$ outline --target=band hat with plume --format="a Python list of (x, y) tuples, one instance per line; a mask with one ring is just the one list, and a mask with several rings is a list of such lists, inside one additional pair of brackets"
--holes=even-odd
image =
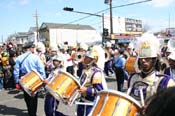
[(136, 49), (138, 52), (138, 58), (143, 58), (154, 57), (158, 57), (160, 53), (160, 43), (157, 37), (156, 38), (153, 34), (147, 33), (146, 33), (142, 35), (138, 40), (137, 46), (138, 45)]
[[(98, 45), (93, 46), (90, 50), (90, 51), (87, 52), (85, 56), (92, 58), (95, 62), (95, 63), (99, 68), (103, 69), (104, 67), (105, 57), (105, 53), (104, 49), (100, 46)], [(91, 64), (91, 62), (88, 63)]]

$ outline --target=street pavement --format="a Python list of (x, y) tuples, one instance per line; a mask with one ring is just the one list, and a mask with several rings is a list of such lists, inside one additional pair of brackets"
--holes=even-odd
[[(0, 116), (28, 116), (27, 113), (26, 105), (23, 98), (23, 93), (21, 90), (20, 92), (16, 90), (1, 90), (0, 93)], [(71, 116), (75, 116), (76, 109), (76, 105), (74, 104), (71, 106), (65, 105), (62, 103), (60, 103), (59, 107), (58, 105), (58, 110), (67, 115)], [(39, 96), (38, 102), (38, 106), (37, 115), (40, 116), (45, 116), (44, 111), (44, 95), (42, 94), (40, 95)], [(111, 89), (116, 90), (117, 86), (116, 80), (114, 76), (110, 76), (112, 77), (106, 77), (107, 85), (108, 85), (108, 89)]]

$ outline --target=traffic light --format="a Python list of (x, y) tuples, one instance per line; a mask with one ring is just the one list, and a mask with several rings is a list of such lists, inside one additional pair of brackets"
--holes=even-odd
[(63, 10), (68, 11), (73, 11), (74, 9), (73, 8), (65, 7), (64, 6)]
[(109, 34), (108, 30), (109, 29), (105, 28), (103, 30), (103, 36), (108, 36)]

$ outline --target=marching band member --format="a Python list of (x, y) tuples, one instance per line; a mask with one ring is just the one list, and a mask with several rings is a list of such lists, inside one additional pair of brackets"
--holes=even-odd
[(170, 52), (172, 53), (168, 56), (168, 59), (169, 67), (165, 69), (164, 75), (165, 74), (166, 74), (172, 77), (172, 78), (175, 82), (175, 53), (174, 52)]
[[(84, 61), (83, 59), (83, 64), (86, 68), (84, 69), (81, 77), (80, 78), (80, 83), (83, 85), (81, 86), (79, 91), (80, 91), (81, 94), (80, 101), (84, 103), (84, 105), (80, 104), (77, 107), (77, 116), (87, 116), (90, 112), (92, 108), (92, 106), (86, 105), (86, 102), (94, 102), (94, 100), (97, 94), (97, 92), (107, 88), (106, 82), (104, 78), (103, 71), (102, 69), (104, 68), (104, 59), (105, 61), (104, 53), (103, 49), (98, 46), (94, 46), (85, 56)], [(86, 84), (83, 84), (81, 83), (85, 83)]]
[(109, 73), (109, 71), (112, 75), (114, 73), (112, 69), (112, 54), (113, 50), (111, 48), (112, 46), (110, 42), (107, 42), (105, 48), (105, 62), (104, 66), (105, 64), (104, 69), (106, 76), (110, 76)]
[(128, 82), (128, 93), (134, 98), (139, 101), (141, 101), (141, 102), (144, 107), (144, 101), (148, 99), (158, 91), (165, 88), (175, 85), (174, 81), (169, 77), (166, 75), (160, 75), (159, 72), (159, 61), (158, 57), (160, 52), (160, 46), (159, 42), (156, 37), (151, 34), (143, 34), (139, 41), (137, 45), (139, 45), (138, 48), (138, 67), (139, 67), (141, 72), (132, 74)]
[(167, 57), (169, 67), (166, 68), (164, 72), (164, 74), (166, 74), (172, 77), (172, 78), (175, 82), (175, 39), (172, 39), (168, 41), (168, 48), (170, 52), (170, 53)]
[(88, 45), (84, 43), (81, 43), (80, 46), (79, 50), (76, 52), (76, 58), (77, 56), (76, 60), (78, 60), (78, 66), (77, 75), (79, 78), (82, 74), (82, 70), (83, 72), (84, 67), (82, 63), (83, 60), (86, 53), (88, 49)]
[(44, 65), (46, 65), (46, 58), (44, 52), (45, 54), (45, 47), (43, 43), (41, 42), (37, 42), (36, 45), (36, 49), (37, 53)]
[[(44, 66), (39, 57), (35, 53), (34, 55), (34, 51), (35, 45), (32, 43), (34, 42), (28, 42), (24, 47), (26, 50), (27, 51), (23, 54), (17, 57), (16, 62), (14, 69), (14, 76), (16, 84), (16, 89), (20, 89), (19, 81), (20, 77), (26, 75), (26, 74), (31, 72), (32, 70), (36, 71), (40, 73), (43, 79), (47, 78), (46, 77), (45, 74), (45, 71)], [(24, 99), (26, 103), (29, 116), (36, 116), (37, 110), (37, 106), (38, 96), (36, 92), (35, 96), (31, 96), (24, 91)]]
[(53, 68), (54, 68), (53, 63), (53, 59), (56, 55), (57, 57), (58, 51), (58, 47), (56, 45), (52, 45), (51, 48), (51, 56), (49, 57), (51, 57), (49, 61), (47, 61), (46, 66), (46, 77), (48, 77), (48, 76)]
[[(45, 97), (45, 102), (44, 106), (45, 114), (47, 116), (64, 116), (61, 112), (57, 111), (56, 112), (57, 108), (58, 104), (59, 106), (59, 101), (54, 98), (51, 94), (47, 93)], [(53, 63), (54, 67), (51, 71), (51, 72), (48, 77), (47, 80), (49, 83), (49, 79), (50, 80), (58, 74), (59, 70), (64, 70), (64, 68), (62, 64), (63, 64), (62, 61), (63, 63), (63, 59), (62, 57), (57, 55), (58, 56), (55, 56), (51, 59), (53, 59)]]

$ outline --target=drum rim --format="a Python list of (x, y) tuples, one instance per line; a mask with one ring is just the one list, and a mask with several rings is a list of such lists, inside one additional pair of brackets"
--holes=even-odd
[(73, 77), (75, 76), (65, 71), (61, 70), (59, 70), (59, 72), (64, 73), (72, 78), (73, 78), (73, 81), (74, 79), (76, 83), (80, 86), (81, 86), (79, 82), (76, 78), (77, 77)]
[(61, 96), (55, 92), (47, 85), (45, 87), (46, 89), (55, 99), (60, 100)]
[(60, 99), (64, 104), (68, 105), (66, 104), (70, 105), (71, 101), (67, 100), (69, 101), (64, 100), (62, 96), (56, 92), (52, 90), (52, 88), (47, 85), (45, 87), (49, 94), (51, 94), (55, 99), (59, 101)]
[(19, 79), (19, 84), (21, 85), (25, 92), (26, 92), (31, 96), (35, 94), (36, 94), (36, 90), (34, 93), (34, 94), (31, 93), (30, 89), (28, 89), (25, 85), (21, 80), (21, 79), (25, 77), (25, 75), (29, 74), (29, 73), (33, 72), (36, 73), (39, 78), (43, 81), (44, 80), (39, 72), (38, 72), (34, 70), (30, 71), (32, 72), (28, 72), (28, 73), (21, 77), (20, 81)]
[[(40, 73), (35, 70), (30, 71), (33, 72), (35, 72), (43, 82), (44, 79), (41, 75)], [(30, 73), (30, 72), (29, 71), (29, 73)], [(28, 73), (27, 72), (27, 74), (28, 74)]]
[(31, 91), (24, 85), (26, 84), (23, 84), (20, 80), (19, 83), (22, 87), (26, 93), (27, 93), (31, 96), (32, 96)]
[(110, 93), (114, 94), (119, 95), (131, 101), (135, 104), (140, 108), (142, 108), (141, 104), (132, 97), (128, 95), (125, 93), (120, 92), (115, 90), (100, 90), (102, 91), (98, 92), (98, 96), (100, 93)]

